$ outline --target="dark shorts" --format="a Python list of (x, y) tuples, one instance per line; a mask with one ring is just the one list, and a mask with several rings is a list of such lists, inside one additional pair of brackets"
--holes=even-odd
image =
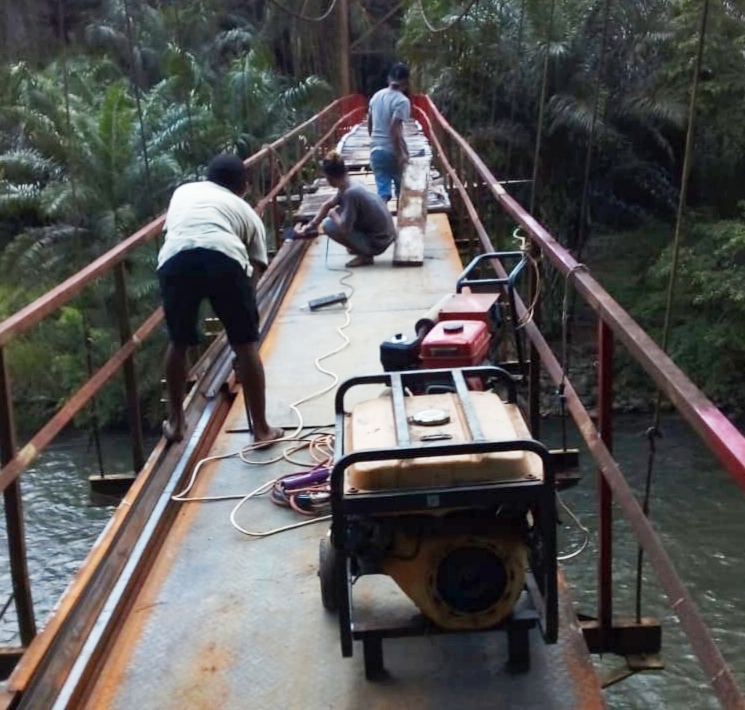
[(199, 343), (199, 332), (197, 326), (200, 304), (206, 297), (209, 301), (215, 314), (223, 324), (230, 344), (234, 346), (259, 342), (259, 316), (254, 289), (246, 273), (237, 261), (215, 250), (198, 248), (180, 252), (164, 263), (158, 271), (158, 275), (169, 337), (175, 345), (195, 345)]

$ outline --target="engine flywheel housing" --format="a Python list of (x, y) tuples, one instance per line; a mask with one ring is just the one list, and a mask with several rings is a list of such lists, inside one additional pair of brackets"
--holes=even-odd
[[(443, 628), (454, 630), (484, 629), (497, 625), (511, 613), (523, 588), (528, 561), (527, 547), (521, 537), (507, 534), (484, 536), (458, 534), (427, 537), (418, 542), (406, 534), (398, 534), (394, 549), (383, 563), (383, 571), (392, 577), (428, 618)], [(411, 550), (419, 550), (415, 556), (411, 555)]]

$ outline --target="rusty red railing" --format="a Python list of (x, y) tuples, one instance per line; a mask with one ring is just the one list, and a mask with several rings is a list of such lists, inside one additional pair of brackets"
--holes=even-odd
[[(597, 427), (568, 380), (565, 385), (566, 404), (600, 470), (598, 480), (599, 547), (598, 568), (598, 620), (600, 649), (613, 630), (612, 527), (612, 500), (618, 502), (669, 597), (672, 606), (722, 704), (728, 708), (745, 708), (745, 702), (732, 674), (695, 605), (611, 453), (613, 432), (612, 407), (614, 348), (618, 340), (650, 376), (739, 484), (745, 486), (745, 439), (613, 299), (533, 217), (525, 211), (494, 176), (465, 140), (452, 128), (427, 96), (414, 97), (415, 112), (430, 140), (450, 191), (459, 197), (463, 214), (455, 215), (473, 250), (494, 251), (482, 218), (496, 204), (511, 221), (520, 226), (533, 245), (575, 289), (598, 316), (598, 420)], [(120, 301), (126, 307), (122, 261), (131, 251), (154, 238), (163, 229), (161, 216), (44, 296), (0, 324), (0, 446), (1, 452), (0, 487), (6, 498), (6, 520), (11, 548), (11, 568), (22, 642), (26, 645), (35, 632), (25, 560), (22, 514), (18, 477), (40, 452), (116, 373), (130, 365), (139, 346), (159, 325), (163, 317), (159, 308), (147, 317), (132, 336), (126, 337), (129, 316), (121, 317), (122, 346), (20, 450), (16, 449), (12, 394), (4, 349), (8, 343), (42, 321), (98, 278), (113, 271), (119, 285)], [(338, 100), (281, 139), (265, 147), (247, 161), (256, 180), (251, 189), (259, 211), (266, 214), (275, 234), (280, 228), (283, 192), (287, 207), (304, 166), (342, 132), (362, 120), (366, 107), (363, 96), (349, 96)], [(557, 384), (562, 380), (562, 366), (534, 321), (523, 326), (532, 348), (533, 380), (542, 366)], [(531, 422), (537, 421), (537, 402), (532, 400)], [(128, 378), (128, 391), (137, 385)], [(526, 306), (519, 304), (521, 315)]]
[[(663, 351), (600, 285), (506, 190), (462, 136), (453, 129), (428, 96), (421, 95), (414, 98), (414, 109), (453, 188), (460, 196), (481, 250), (490, 252), (495, 250), (482, 221), (472, 196), (478, 201), (485, 191), (522, 230), (533, 246), (566, 279), (571, 280), (577, 292), (596, 313), (598, 322), (598, 423), (597, 427), (570, 383), (564, 385), (567, 406), (591, 454), (599, 465), (598, 491), (599, 539), (598, 579), (598, 621), (600, 638), (609, 638), (613, 629), (612, 558), (612, 501), (614, 496), (651, 563), (688, 638), (722, 705), (728, 708), (745, 708), (745, 699), (691, 596), (683, 584), (661, 542), (611, 453), (613, 432), (612, 424), (613, 352), (616, 338), (624, 345), (633, 359), (640, 364), (739, 485), (745, 487), (745, 438), (686, 376)], [(529, 366), (534, 371), (543, 366), (557, 385), (562, 381), (562, 366), (535, 323), (529, 320), (524, 327), (535, 354)], [(496, 259), (493, 265), (503, 278), (507, 275)], [(452, 159), (457, 161), (459, 171), (453, 170)], [(531, 400), (531, 408), (537, 409), (537, 401)], [(520, 304), (520, 316), (525, 312), (525, 306)]]
[[(36, 634), (36, 629), (27, 564), (22, 502), (18, 479), (33, 461), (117, 373), (123, 372), (131, 427), (134, 471), (141, 470), (145, 459), (134, 356), (145, 340), (154, 333), (163, 320), (162, 308), (156, 308), (133, 333), (130, 321), (124, 261), (134, 250), (151, 241), (162, 232), (165, 215), (161, 215), (68, 279), (0, 323), (0, 476), (0, 489), (4, 496), (12, 586), (21, 643), (26, 647)], [(96, 371), (24, 445), (19, 448), (14, 420), (14, 404), (6, 347), (16, 339), (29, 331), (69, 302), (93, 282), (110, 273), (114, 275), (121, 339), (120, 348)], [(365, 97), (353, 95), (341, 98), (270, 145), (265, 146), (246, 161), (252, 176), (250, 191), (254, 199), (259, 199), (256, 210), (262, 215), (268, 211), (267, 220), (276, 242), (281, 226), (280, 193), (299, 189), (299, 174), (302, 167), (361, 119), (366, 109)], [(17, 656), (20, 651), (12, 648), (12, 655)]]

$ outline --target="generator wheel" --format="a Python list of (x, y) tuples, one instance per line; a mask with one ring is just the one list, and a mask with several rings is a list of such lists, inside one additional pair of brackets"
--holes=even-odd
[(319, 567), (318, 574), (320, 582), (321, 594), (322, 602), (325, 609), (330, 612), (336, 612), (338, 608), (336, 573), (336, 563), (337, 555), (329, 537), (325, 537), (320, 540), (319, 551)]

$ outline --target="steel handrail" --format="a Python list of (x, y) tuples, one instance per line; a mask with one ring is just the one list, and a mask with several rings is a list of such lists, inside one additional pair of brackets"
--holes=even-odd
[[(67, 303), (87, 285), (108, 271), (137, 247), (161, 233), (165, 219), (165, 213), (153, 220), (84, 268), (0, 323), (0, 347), (4, 346), (16, 337), (26, 332), (54, 311)], [(338, 108), (344, 109), (351, 103), (353, 108), (345, 113), (350, 114), (357, 110), (356, 96), (339, 98), (314, 116), (284, 136), (263, 148), (245, 161), (247, 167), (253, 167), (292, 140), (313, 124), (329, 116)]]
[[(681, 580), (659, 536), (650, 523), (586, 409), (570, 383), (564, 379), (563, 368), (534, 322), (530, 321), (524, 325), (525, 331), (538, 352), (542, 363), (556, 384), (564, 380), (567, 407), (592, 455), (599, 465), (602, 478), (611, 488), (641, 546), (645, 550), (696, 655), (722, 705), (727, 708), (742, 710), (745, 706), (745, 698), (694, 601)], [(602, 288), (597, 282), (585, 273), (576, 271), (577, 262), (550, 236), (548, 232), (509, 195), (467, 143), (447, 122), (427, 95), (415, 98), (415, 108), (442, 163), (464, 202), (468, 214), (473, 222), (483, 250), (494, 251), (493, 246), (463, 183), (452, 167), (437, 136), (432, 129), (432, 119), (455, 140), (503, 206), (523, 227), (536, 245), (561, 270), (554, 258), (558, 259), (567, 278), (584, 279), (584, 289), (578, 291), (584, 295), (586, 290), (593, 293), (601, 323), (614, 330), (632, 327), (644, 335), (645, 347), (654, 349), (646, 354), (652, 359), (665, 360), (657, 370), (664, 382), (669, 370), (674, 370), (675, 381), (694, 393), (706, 406), (698, 419), (701, 426), (720, 425), (719, 433), (725, 432), (729, 441), (736, 444), (729, 456), (719, 456), (723, 463), (745, 451), (745, 439), (664, 353)], [(737, 473), (745, 464), (744, 456), (730, 473), (741, 485), (745, 479)], [(509, 276), (500, 262), (495, 260), (492, 265), (503, 279)], [(516, 299), (521, 317), (527, 310), (519, 295)], [(613, 313), (618, 317), (615, 323), (604, 318), (605, 313)], [(702, 437), (712, 450), (708, 437)], [(600, 522), (610, 526), (610, 519)], [(727, 426), (721, 427), (723, 419)]]
[[(91, 377), (80, 388), (44, 426), (0, 470), (0, 493), (7, 488), (54, 438), (106, 384), (119, 370), (163, 320), (162, 308), (158, 307), (153, 311), (134, 335)], [(0, 348), (19, 335), (32, 327), (51, 312), (64, 305), (91, 281), (111, 269), (133, 249), (154, 236), (162, 226), (165, 217), (162, 215), (61, 284), (0, 324)], [(348, 117), (359, 113), (359, 108), (355, 108), (337, 120), (323, 138), (330, 136)], [(258, 152), (266, 157), (272, 153), (268, 148)], [(314, 154), (312, 147), (303, 160)], [(327, 109), (317, 115), (315, 119), (327, 113)], [(344, 99), (339, 99), (336, 104), (344, 105)], [(285, 137), (275, 144), (285, 143)], [(254, 156), (247, 162), (255, 163)], [(295, 129), (292, 134), (297, 135), (299, 130)], [(308, 122), (302, 125), (307, 128)]]
[[(162, 231), (166, 215), (161, 215), (75, 274), (0, 323), (0, 467), (0, 491), (4, 494), (10, 565), (21, 641), (26, 647), (37, 634), (26, 557), (26, 548), (21, 494), (18, 482), (22, 473), (38, 455), (119, 371), (124, 371), (132, 424), (134, 470), (139, 471), (145, 463), (143, 452), (141, 423), (137, 411), (137, 385), (132, 363), (136, 351), (163, 320), (162, 308), (157, 308), (147, 316), (136, 332), (132, 333), (128, 312), (123, 261), (134, 249), (151, 240)], [(109, 272), (115, 275), (119, 312), (120, 348), (93, 374), (31, 438), (21, 449), (17, 448), (14, 421), (14, 403), (5, 347), (63, 306), (94, 281)], [(272, 178), (268, 189), (273, 189), (276, 181), (290, 182), (277, 172), (277, 151), (289, 145), (311, 127), (328, 136), (358, 115), (366, 103), (362, 95), (351, 95), (334, 101), (321, 111), (245, 161), (249, 168), (260, 164), (262, 160), (270, 160)], [(270, 301), (275, 301), (275, 285), (266, 283), (263, 289)], [(307, 141), (297, 140), (307, 160), (317, 146), (309, 149)], [(276, 198), (274, 199), (275, 213), (275, 227), (277, 223)], [(339, 116), (330, 131), (325, 130)], [(229, 368), (222, 368), (221, 372), (230, 373)]]
[(428, 96), (417, 97), (419, 104), (424, 104), (423, 111), (451, 136), (468, 157), (490, 191), (504, 209), (521, 227), (563, 276), (573, 279), (576, 289), (625, 345), (629, 351), (707, 444), (733, 478), (745, 489), (745, 438), (669, 357), (587, 271), (578, 270), (579, 264), (570, 253), (559, 244), (548, 231), (513, 198), (487, 167), (464, 138), (453, 129)]

